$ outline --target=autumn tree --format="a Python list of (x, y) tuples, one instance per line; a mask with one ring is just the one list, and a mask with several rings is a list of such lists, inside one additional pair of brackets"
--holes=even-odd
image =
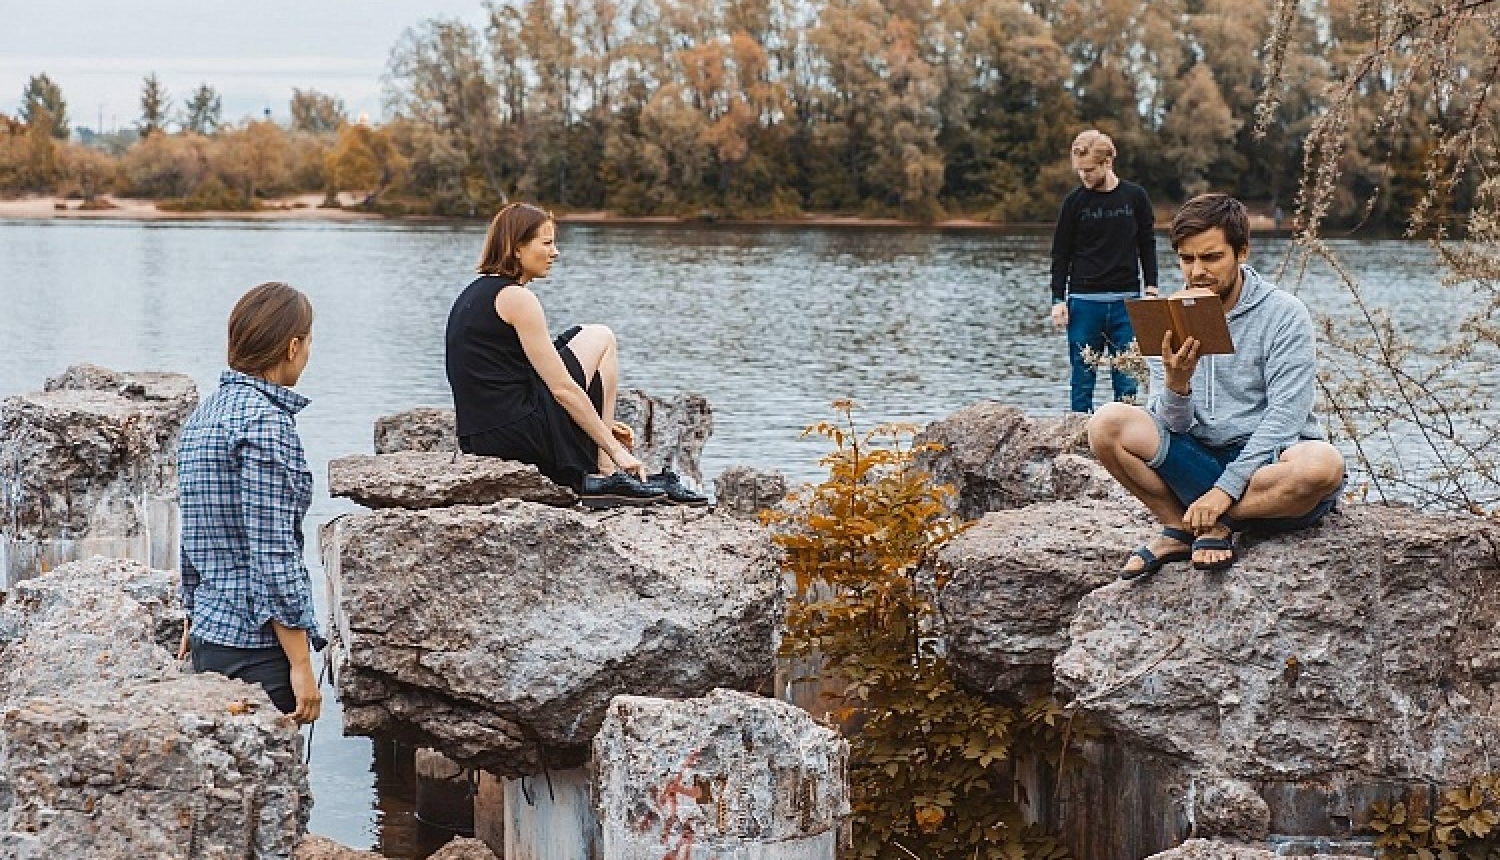
[(342, 99), (311, 89), (294, 88), (290, 106), (292, 126), (293, 130), (314, 134), (331, 134), (347, 121), (347, 112)]
[(500, 125), (498, 95), (490, 71), (481, 35), (469, 25), (453, 20), (432, 20), (405, 32), (389, 57), (385, 82), (386, 103), (392, 114), (429, 126), (463, 151), (468, 166), (482, 182), (483, 208), (488, 209), (507, 201), (515, 172), (515, 164), (504, 165), (499, 158)]
[(380, 198), (396, 182), (404, 167), (405, 161), (395, 146), (391, 135), (388, 131), (357, 123), (344, 125), (339, 131), (337, 143), (327, 157), (325, 171), (331, 192), (350, 190), (364, 191), (366, 195), (360, 205), (367, 208), (374, 207)]
[(66, 104), (60, 86), (44, 73), (29, 78), (23, 92), (18, 115), (19, 119), (28, 125), (44, 124), (47, 131), (54, 138), (65, 140), (70, 136), (71, 131)]
[(142, 138), (147, 138), (159, 132), (165, 131), (171, 105), (171, 99), (165, 87), (160, 81), (154, 71), (144, 79), (140, 97), (141, 115), (137, 127)]
[(217, 131), (221, 123), (222, 108), (220, 95), (210, 84), (204, 83), (196, 88), (185, 104), (181, 124), (184, 131), (202, 135), (210, 135)]
[(214, 161), (216, 172), (226, 185), (236, 190), (244, 203), (252, 203), (258, 198), (287, 188), (291, 178), (291, 147), (287, 132), (272, 120), (250, 121), (222, 134)]
[(75, 144), (63, 147), (60, 153), (60, 169), (64, 177), (76, 184), (76, 190), (83, 196), (84, 207), (94, 206), (99, 195), (110, 189), (118, 169), (116, 161), (106, 153), (94, 148)]
[(1235, 154), (1233, 146), (1241, 121), (1232, 114), (1220, 91), (1212, 70), (1207, 64), (1199, 63), (1193, 66), (1175, 89), (1176, 93), (1162, 123), (1159, 138), (1160, 153), (1172, 180), (1170, 189), (1176, 197), (1186, 198), (1212, 190), (1210, 178), (1216, 175), (1215, 168), (1227, 162), (1232, 164)]
[[(1495, 96), (1500, 77), (1500, 3), (1451, 0), (1429, 5), (1402, 0), (1379, 6), (1327, 0), (1319, 25), (1338, 49), (1329, 53), (1334, 75), (1324, 103), (1308, 131), (1296, 219), (1301, 264), (1320, 258), (1343, 277), (1346, 312), (1324, 319), (1324, 350), (1333, 356), (1319, 379), (1335, 430), (1352, 447), (1355, 483), (1373, 498), (1493, 515), (1500, 506), (1500, 470), (1493, 449), (1500, 427), (1490, 410), (1485, 371), (1500, 353), (1500, 169)], [(1443, 284), (1462, 293), (1433, 299), (1462, 310), (1446, 338), (1413, 337), (1411, 325), (1375, 303), (1321, 236), (1327, 222), (1336, 216), (1352, 170), (1361, 171), (1371, 184), (1354, 186), (1356, 212), (1373, 213), (1380, 205), (1393, 206), (1407, 218), (1408, 236), (1428, 238), (1443, 270)], [(1267, 46), (1266, 87), (1256, 115), (1259, 131), (1272, 126), (1288, 77), (1302, 5), (1291, 0), (1275, 0)], [(1421, 190), (1408, 201), (1394, 192), (1416, 181)], [(1420, 179), (1408, 174), (1415, 162)]]
[(209, 165), (201, 146), (202, 138), (162, 134), (154, 134), (142, 139), (127, 151), (120, 161), (122, 192), (129, 196), (156, 199), (185, 198), (209, 175)]

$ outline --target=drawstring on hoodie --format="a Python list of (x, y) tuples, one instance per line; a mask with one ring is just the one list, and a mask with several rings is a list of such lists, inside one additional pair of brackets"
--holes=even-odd
[(1210, 354), (1208, 357), (1208, 367), (1210, 375), (1209, 386), (1209, 403), (1210, 419), (1216, 417), (1216, 379), (1214, 355)]

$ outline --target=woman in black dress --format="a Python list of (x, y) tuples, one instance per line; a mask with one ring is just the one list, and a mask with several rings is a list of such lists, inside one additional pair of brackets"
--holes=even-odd
[(554, 340), (550, 338), (543, 309), (530, 284), (547, 275), (559, 253), (555, 241), (555, 224), (549, 213), (530, 204), (515, 203), (504, 207), (491, 222), (478, 268), (479, 275), (456, 300), (448, 318), (446, 334), (446, 368), (455, 403), (460, 448), (466, 453), (500, 457), (533, 464), (547, 477), (578, 492), (591, 507), (648, 503), (665, 498), (666, 489), (648, 485), (643, 464), (630, 452), (631, 430), (614, 418), (619, 369), (614, 332), (602, 325), (573, 326)]

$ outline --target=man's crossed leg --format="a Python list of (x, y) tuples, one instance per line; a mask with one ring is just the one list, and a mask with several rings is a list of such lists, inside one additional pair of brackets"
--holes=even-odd
[[(1203, 569), (1223, 569), (1235, 559), (1234, 534), (1247, 528), (1267, 532), (1289, 531), (1313, 525), (1334, 506), (1345, 476), (1343, 456), (1328, 441), (1304, 440), (1286, 447), (1275, 460), (1257, 469), (1238, 502), (1214, 485), (1228, 464), (1238, 456), (1238, 446), (1214, 449), (1185, 434), (1170, 434), (1146, 409), (1122, 403), (1105, 404), (1088, 422), (1089, 447), (1111, 475), (1146, 506), (1166, 530), (1176, 530), (1178, 535), (1160, 534), (1127, 560), (1121, 574), (1128, 578), (1156, 570), (1152, 560), (1180, 558), (1189, 548), (1194, 566)], [(1191, 543), (1178, 537), (1195, 537)]]

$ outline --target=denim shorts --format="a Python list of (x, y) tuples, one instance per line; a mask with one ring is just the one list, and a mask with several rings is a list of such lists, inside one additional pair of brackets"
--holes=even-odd
[[(1229, 464), (1238, 459), (1247, 439), (1224, 446), (1209, 446), (1190, 435), (1171, 432), (1157, 420), (1160, 439), (1157, 455), (1147, 464), (1164, 481), (1184, 507), (1189, 506), (1215, 486)], [(1223, 519), (1237, 531), (1249, 531), (1260, 534), (1272, 534), (1303, 529), (1315, 524), (1335, 507), (1342, 488), (1323, 499), (1311, 510), (1301, 516), (1242, 520)], [(1274, 450), (1257, 468), (1274, 463), (1284, 449)]]

